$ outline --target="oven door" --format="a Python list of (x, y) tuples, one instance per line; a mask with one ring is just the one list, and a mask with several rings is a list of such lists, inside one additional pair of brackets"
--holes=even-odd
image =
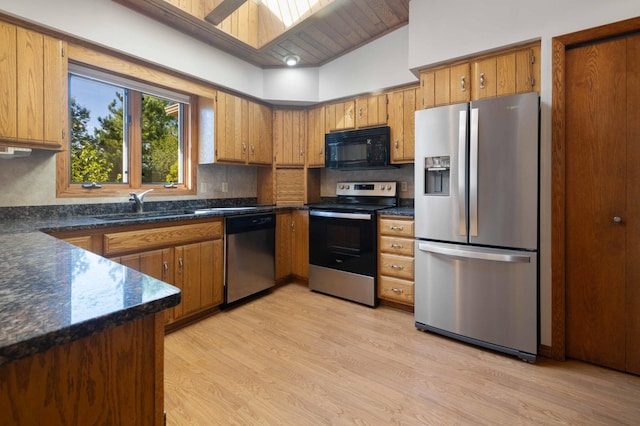
[(319, 266), (372, 277), (376, 276), (376, 225), (375, 216), (370, 213), (353, 213), (318, 210), (310, 210), (309, 237), (309, 260), (311, 265)]

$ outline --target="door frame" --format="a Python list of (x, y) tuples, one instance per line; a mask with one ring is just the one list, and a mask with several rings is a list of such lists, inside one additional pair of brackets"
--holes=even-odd
[(566, 325), (565, 316), (566, 312), (565, 229), (566, 187), (565, 179), (566, 157), (565, 124), (565, 55), (567, 49), (579, 44), (594, 42), (612, 37), (621, 36), (640, 31), (640, 16), (626, 20), (552, 38), (552, 216), (551, 220), (552, 232), (551, 238), (552, 248), (552, 346), (545, 351), (544, 355), (559, 360), (564, 360), (566, 355)]

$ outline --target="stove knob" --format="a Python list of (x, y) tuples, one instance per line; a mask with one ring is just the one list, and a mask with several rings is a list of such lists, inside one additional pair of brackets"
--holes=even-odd
[(351, 188), (350, 187), (349, 185), (346, 185), (346, 188), (347, 190)]
[(391, 185), (387, 185), (387, 190), (391, 190), (392, 186)]
[(380, 190), (384, 190), (385, 189), (385, 185), (384, 184), (380, 186)]
[(339, 187), (340, 189), (344, 189), (344, 185), (342, 184), (340, 184)]

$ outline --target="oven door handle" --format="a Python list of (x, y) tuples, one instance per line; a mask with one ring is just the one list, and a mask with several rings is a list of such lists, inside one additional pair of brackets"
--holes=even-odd
[(371, 214), (361, 213), (355, 213), (335, 212), (327, 211), (311, 210), (309, 214), (312, 216), (325, 217), (332, 218), (355, 219), (367, 220), (371, 220), (372, 216)]

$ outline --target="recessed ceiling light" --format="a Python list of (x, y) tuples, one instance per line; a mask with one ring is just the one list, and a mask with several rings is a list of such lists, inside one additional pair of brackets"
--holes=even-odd
[(283, 58), (284, 63), (289, 66), (293, 66), (297, 65), (300, 59), (298, 56), (294, 55), (289, 55)]

